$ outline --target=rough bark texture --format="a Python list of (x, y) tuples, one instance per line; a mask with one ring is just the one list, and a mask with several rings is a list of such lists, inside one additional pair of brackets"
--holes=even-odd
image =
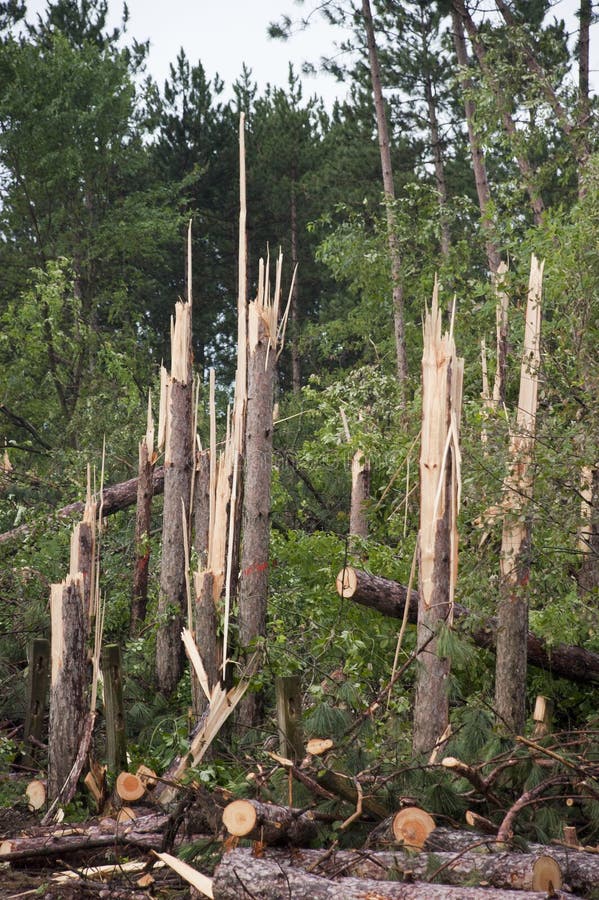
[(400, 383), (405, 383), (408, 373), (405, 333), (403, 288), (401, 273), (401, 257), (399, 243), (396, 232), (396, 224), (394, 208), (395, 195), (388, 128), (382, 87), (380, 66), (376, 44), (373, 20), (369, 0), (362, 0), (362, 10), (367, 42), (369, 62), (376, 118), (382, 171), (383, 187), (386, 204), (388, 242), (391, 268), (394, 326), (397, 363), (397, 372)]
[(135, 529), (135, 554), (132, 605), (131, 610), (131, 634), (136, 634), (145, 620), (148, 594), (148, 582), (150, 555), (150, 541), (153, 486), (153, 463), (151, 457), (152, 450), (148, 448), (146, 438), (139, 443), (139, 463), (137, 489), (137, 499)]
[[(251, 644), (266, 634), (266, 628), (270, 527), (270, 507), (272, 464), (273, 398), (276, 356), (262, 311), (262, 307), (256, 302), (249, 306), (249, 329), (248, 394), (246, 417), (246, 435), (242, 537), (239, 588), (239, 640), (242, 651), (246, 654)], [(241, 722), (246, 725), (256, 724), (262, 716), (262, 697), (252, 692), (241, 701), (239, 715)]]
[[(103, 517), (107, 517), (130, 506), (136, 502), (138, 479), (134, 478), (108, 487), (103, 490), (101, 505)], [(76, 501), (56, 511), (53, 515), (58, 519), (70, 519), (83, 513), (86, 504), (82, 501)], [(26, 536), (32, 532), (34, 525), (24, 524), (7, 532), (0, 534), (0, 545)], [(162, 494), (164, 487), (164, 467), (158, 467), (153, 474), (153, 494)]]
[(307, 844), (316, 837), (317, 831), (315, 818), (311, 812), (270, 804), (266, 804), (252, 799), (234, 801), (223, 810), (223, 823), (230, 834), (268, 844), (287, 843), (297, 845)]
[[(291, 897), (308, 900), (390, 900), (514, 900), (514, 892), (499, 889), (490, 891), (486, 889), (474, 887), (458, 887), (426, 883), (404, 884), (346, 877), (333, 881), (307, 872), (284, 862), (285, 856), (280, 853), (272, 860), (270, 852), (265, 856), (255, 857), (249, 849), (238, 849), (225, 854), (215, 873), (213, 881), (213, 893), (216, 900), (287, 900)], [(524, 891), (518, 893), (517, 900), (542, 900), (548, 893)]]
[(186, 591), (183, 511), (188, 522), (193, 462), (192, 424), (192, 381), (181, 382), (172, 378), (169, 392), (169, 433), (165, 458), (165, 473), (162, 558), (158, 614), (161, 621), (157, 634), (157, 678), (160, 691), (167, 696), (174, 690), (183, 672), (183, 647), (180, 636), (187, 605)]
[(435, 291), (431, 312), (427, 310), (424, 325), (424, 349), (422, 361), (422, 431), (420, 463), (419, 596), (418, 619), (418, 647), (423, 648), (417, 669), (414, 708), (413, 750), (415, 754), (431, 751), (447, 726), (449, 715), (448, 682), (451, 661), (438, 653), (438, 633), (442, 624), (452, 625), (453, 590), (457, 573), (457, 480), (456, 443), (460, 417), (463, 362), (456, 357), (453, 339), (449, 334), (442, 335), (441, 316)]
[(494, 231), (492, 219), (489, 212), (491, 197), (482, 145), (481, 141), (475, 126), (476, 110), (472, 95), (472, 81), (467, 74), (469, 63), (462, 21), (455, 8), (452, 8), (452, 17), (454, 44), (459, 65), (461, 70), (460, 81), (463, 95), (470, 150), (481, 219), (481, 224), (485, 237), (486, 252), (489, 269), (492, 274), (497, 272), (501, 261), (501, 257)]
[(69, 577), (63, 584), (52, 585), (51, 598), (51, 669), (48, 778), (48, 795), (51, 800), (57, 797), (76, 759), (86, 720), (87, 653), (86, 648), (87, 625), (83, 602), (83, 586), (81, 577)]
[[(527, 635), (527, 657), (529, 663), (561, 677), (587, 685), (591, 682), (599, 682), (599, 655), (580, 647), (557, 643), (549, 648), (543, 639), (528, 630)], [(389, 617), (403, 619), (407, 588), (397, 582), (361, 570), (348, 567), (340, 573), (337, 579), (337, 590), (340, 595)], [(467, 633), (478, 646), (494, 652), (497, 632), (497, 618), (490, 617)], [(454, 620), (464, 624), (475, 617), (470, 610), (458, 603), (453, 603)], [(408, 617), (408, 623), (417, 624), (417, 596), (412, 592)]]
[[(466, 881), (472, 886), (476, 880), (486, 887), (531, 891), (535, 864), (544, 854), (503, 852), (493, 853), (486, 852), (472, 853), (456, 858), (455, 853), (431, 854), (426, 853), (410, 854), (399, 851), (375, 852), (355, 850), (330, 852), (321, 850), (300, 849), (293, 856), (293, 865), (308, 868), (315, 874), (330, 878), (349, 877), (379, 881), (408, 880), (426, 880), (435, 869), (446, 866), (439, 877), (444, 884), (459, 886)], [(267, 851), (267, 858), (275, 860), (280, 858), (283, 865), (289, 864), (290, 855), (284, 851)]]
[[(211, 689), (219, 682), (221, 675), (222, 655), (221, 646), (217, 639), (218, 621), (217, 611), (214, 596), (214, 577), (211, 571), (197, 572), (194, 579), (195, 589), (195, 640)], [(193, 685), (194, 714), (198, 720), (208, 707), (208, 700), (194, 676)]]
[(94, 527), (90, 522), (83, 521), (77, 524), (73, 530), (71, 541), (69, 575), (75, 577), (79, 572), (83, 577), (83, 606), (86, 619), (86, 625), (89, 629), (91, 617), (94, 613), (90, 605), (94, 567), (95, 540)]
[(543, 268), (533, 255), (531, 265), (516, 428), (510, 439), (510, 469), (504, 485), (504, 515), (500, 561), (501, 591), (498, 613), (495, 700), (497, 716), (507, 731), (521, 734), (526, 720), (526, 682), (527, 660), (528, 608), (527, 586), (529, 578), (531, 529), (528, 510), (532, 501), (533, 483), (533, 460), (536, 424), (538, 377), (540, 357), (541, 299)]
[(370, 462), (365, 457), (360, 449), (353, 455), (351, 474), (351, 495), (350, 514), (349, 535), (367, 540), (369, 529), (367, 510), (367, 506), (370, 495), (370, 477), (371, 473)]

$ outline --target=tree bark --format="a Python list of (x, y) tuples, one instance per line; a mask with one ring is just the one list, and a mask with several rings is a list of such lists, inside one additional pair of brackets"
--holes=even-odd
[(184, 653), (180, 635), (187, 608), (186, 567), (184, 530), (188, 529), (193, 471), (195, 467), (192, 404), (191, 329), (191, 307), (189, 303), (177, 302), (172, 342), (172, 367), (167, 398), (168, 408), (165, 459), (165, 475), (160, 588), (158, 608), (159, 624), (156, 642), (156, 667), (158, 686), (162, 694), (169, 695), (174, 691), (183, 671)]
[(400, 384), (405, 385), (408, 375), (408, 371), (405, 332), (405, 309), (402, 280), (400, 247), (396, 232), (396, 219), (394, 209), (395, 195), (388, 128), (382, 87), (380, 66), (377, 49), (372, 14), (369, 0), (362, 0), (362, 10), (366, 35), (381, 161), (384, 197), (386, 206), (388, 243), (391, 269), (394, 329), (397, 363), (397, 373)]
[[(509, 890), (463, 887), (425, 883), (396, 883), (346, 877), (333, 881), (310, 873), (289, 863), (284, 863), (285, 855), (281, 853), (256, 856), (248, 849), (237, 849), (225, 854), (215, 872), (212, 888), (215, 900), (287, 900), (291, 897), (315, 900), (364, 900), (367, 896), (380, 900), (514, 900), (514, 893)], [(518, 894), (518, 900), (540, 900), (547, 893), (524, 891)]]
[[(580, 647), (563, 644), (548, 646), (543, 639), (528, 630), (527, 635), (527, 657), (529, 663), (560, 677), (586, 685), (590, 682), (599, 683), (599, 655)], [(407, 588), (397, 582), (360, 570), (349, 567), (340, 572), (337, 578), (337, 591), (339, 595), (392, 618), (403, 619)], [(494, 652), (498, 624), (495, 616), (485, 620), (471, 631), (466, 630), (474, 642), (480, 647)], [(465, 627), (468, 619), (474, 619), (473, 612), (455, 601), (453, 605), (454, 619)], [(417, 624), (417, 597), (412, 591), (407, 622)]]
[(510, 440), (510, 470), (504, 486), (504, 516), (500, 562), (501, 592), (498, 606), (495, 699), (497, 716), (505, 728), (514, 733), (522, 733), (526, 718), (526, 690), (528, 611), (527, 587), (530, 573), (530, 551), (531, 529), (528, 513), (533, 491), (533, 460), (536, 424), (538, 380), (540, 354), (541, 303), (543, 268), (533, 255), (531, 263), (516, 429)]
[[(239, 607), (239, 642), (243, 653), (247, 655), (251, 645), (265, 636), (268, 586), (273, 420), (273, 401), (276, 358), (276, 337), (269, 328), (267, 308), (260, 298), (249, 305), (249, 322), (248, 399), (247, 403), (244, 487), (240, 573), (238, 597)], [(259, 693), (246, 694), (240, 704), (239, 719), (246, 725), (256, 725), (262, 717), (263, 699)]]
[[(435, 869), (445, 867), (439, 876), (445, 884), (459, 886), (466, 881), (472, 886), (475, 880), (479, 880), (483, 886), (511, 890), (538, 890), (533, 884), (533, 876), (545, 854), (518, 853), (514, 852), (482, 853), (478, 852), (456, 857), (454, 853), (433, 854), (421, 853), (416, 854), (399, 851), (383, 851), (337, 850), (333, 854), (322, 850), (299, 849), (293, 853), (293, 866), (309, 869), (315, 874), (325, 877), (339, 879), (341, 884), (346, 877), (374, 880), (378, 882), (420, 880), (425, 881)], [(290, 855), (287, 851), (266, 850), (267, 859), (280, 860), (282, 865), (289, 865)]]
[(83, 603), (83, 585), (81, 576), (69, 577), (64, 583), (53, 585), (51, 591), (51, 673), (49, 729), (48, 794), (51, 801), (57, 797), (66, 781), (77, 756), (84, 729), (88, 711), (86, 701), (87, 673), (87, 657), (86, 646), (87, 624)]
[(153, 446), (148, 447), (147, 434), (139, 444), (139, 462), (137, 488), (137, 499), (134, 542), (135, 550), (134, 572), (132, 598), (130, 632), (132, 636), (136, 634), (145, 621), (148, 595), (148, 584), (150, 553), (150, 542), (153, 489)]
[(482, 145), (475, 126), (476, 112), (475, 104), (471, 96), (473, 87), (471, 78), (467, 74), (469, 63), (462, 20), (454, 6), (452, 12), (453, 35), (457, 58), (461, 71), (460, 81), (464, 98), (464, 103), (470, 150), (481, 219), (481, 225), (485, 238), (486, 252), (489, 270), (493, 274), (497, 273), (501, 260), (501, 256), (494, 231), (492, 219), (489, 211), (491, 196)]
[(293, 277), (293, 285), (291, 295), (290, 315), (291, 327), (292, 386), (293, 393), (298, 394), (301, 389), (301, 358), (299, 348), (299, 287), (297, 267), (298, 263), (298, 238), (297, 215), (297, 192), (296, 179), (297, 175), (294, 165), (292, 169), (290, 208), (291, 222), (291, 262)]
[(426, 312), (424, 326), (424, 349), (422, 361), (422, 434), (420, 462), (419, 596), (418, 619), (418, 648), (426, 647), (420, 655), (416, 675), (416, 691), (414, 707), (413, 750), (415, 755), (431, 751), (447, 727), (449, 715), (448, 680), (451, 662), (437, 653), (439, 630), (444, 623), (451, 627), (454, 589), (457, 575), (457, 503), (459, 475), (457, 457), (460, 451), (457, 445), (461, 406), (463, 360), (457, 358), (452, 335), (442, 334), (436, 287), (431, 311)]
[(308, 843), (316, 837), (317, 831), (315, 816), (309, 811), (262, 803), (254, 799), (234, 800), (223, 810), (223, 824), (231, 835), (268, 844), (288, 843), (298, 846)]

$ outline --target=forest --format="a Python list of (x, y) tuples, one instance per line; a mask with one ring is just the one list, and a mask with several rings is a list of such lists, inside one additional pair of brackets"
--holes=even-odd
[(328, 108), (290, 64), (287, 85), (258, 89), (244, 60), (231, 86), (180, 51), (162, 85), (149, 75), (149, 45), (130, 34), (126, 3), (118, 27), (109, 26), (108, 0), (47, 0), (44, 13), (32, 14), (23, 0), (0, 2), (0, 726), (0, 896), (64, 898), (455, 898), (599, 897), (599, 133), (595, 36), (599, 4), (583, 0), (568, 18), (555, 0), (302, 0), (269, 26), (272, 41), (289, 41), (316, 16), (325, 18), (339, 52), (318, 64), (343, 83), (347, 98)]

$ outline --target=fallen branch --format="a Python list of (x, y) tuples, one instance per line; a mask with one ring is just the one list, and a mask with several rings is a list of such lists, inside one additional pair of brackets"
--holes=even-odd
[[(106, 487), (102, 494), (102, 502), (97, 505), (102, 508), (102, 516), (107, 517), (136, 503), (138, 478), (134, 478), (127, 481)], [(33, 523), (25, 523), (5, 533), (0, 534), (0, 545), (16, 539), (25, 537), (33, 532), (37, 526)], [(77, 501), (57, 510), (53, 515), (60, 520), (65, 520), (82, 514), (86, 504), (82, 501)], [(162, 493), (164, 488), (164, 467), (158, 467), (153, 474), (153, 491), (154, 495)]]

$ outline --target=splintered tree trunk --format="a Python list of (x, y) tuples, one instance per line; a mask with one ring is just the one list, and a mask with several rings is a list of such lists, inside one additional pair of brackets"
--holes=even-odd
[(148, 583), (150, 556), (150, 541), (153, 488), (153, 470), (154, 466), (153, 451), (153, 428), (148, 427), (146, 434), (139, 445), (139, 464), (137, 490), (137, 500), (135, 530), (135, 555), (133, 589), (133, 595), (131, 611), (131, 634), (135, 634), (144, 622), (146, 614), (148, 591)]
[(172, 341), (172, 370), (168, 389), (165, 458), (165, 475), (161, 573), (158, 612), (160, 622), (157, 634), (157, 677), (159, 689), (165, 696), (173, 692), (183, 672), (183, 647), (180, 636), (187, 606), (186, 583), (186, 565), (184, 545), (184, 530), (187, 526), (194, 464), (192, 426), (191, 310), (191, 303), (177, 302)]
[(437, 649), (439, 628), (444, 623), (451, 625), (454, 587), (457, 573), (457, 514), (459, 469), (458, 429), (460, 416), (463, 369), (463, 360), (456, 357), (453, 337), (446, 333), (442, 338), (437, 286), (435, 287), (431, 312), (427, 310), (424, 323), (422, 439), (420, 460), (421, 502), (419, 544), (419, 582), (418, 647), (426, 645), (417, 670), (414, 716), (413, 750), (415, 754), (431, 751), (448, 725), (448, 679), (450, 667), (449, 659), (439, 656)]
[[(239, 639), (242, 650), (246, 652), (252, 643), (265, 635), (268, 585), (272, 459), (273, 401), (276, 360), (275, 338), (269, 326), (264, 307), (260, 298), (249, 305), (248, 350), (248, 397), (247, 406), (244, 493), (242, 528), (241, 567), (239, 586)], [(261, 719), (263, 701), (258, 693), (246, 695), (240, 705), (240, 720), (247, 725), (255, 724)]]
[(532, 500), (533, 482), (533, 459), (537, 404), (538, 372), (540, 360), (541, 300), (543, 267), (533, 255), (531, 265), (516, 428), (510, 439), (510, 469), (504, 485), (504, 518), (500, 564), (501, 580), (501, 595), (498, 611), (495, 702), (497, 717), (510, 732), (519, 733), (524, 727), (526, 715), (526, 693), (528, 610), (526, 588), (529, 578), (530, 525), (528, 508)]
[(57, 797), (66, 780), (75, 761), (83, 734), (88, 711), (86, 701), (87, 667), (87, 617), (84, 608), (84, 589), (82, 576), (68, 576), (64, 583), (52, 585), (50, 602), (51, 608), (51, 677), (50, 700), (48, 777), (48, 794), (50, 799)]

